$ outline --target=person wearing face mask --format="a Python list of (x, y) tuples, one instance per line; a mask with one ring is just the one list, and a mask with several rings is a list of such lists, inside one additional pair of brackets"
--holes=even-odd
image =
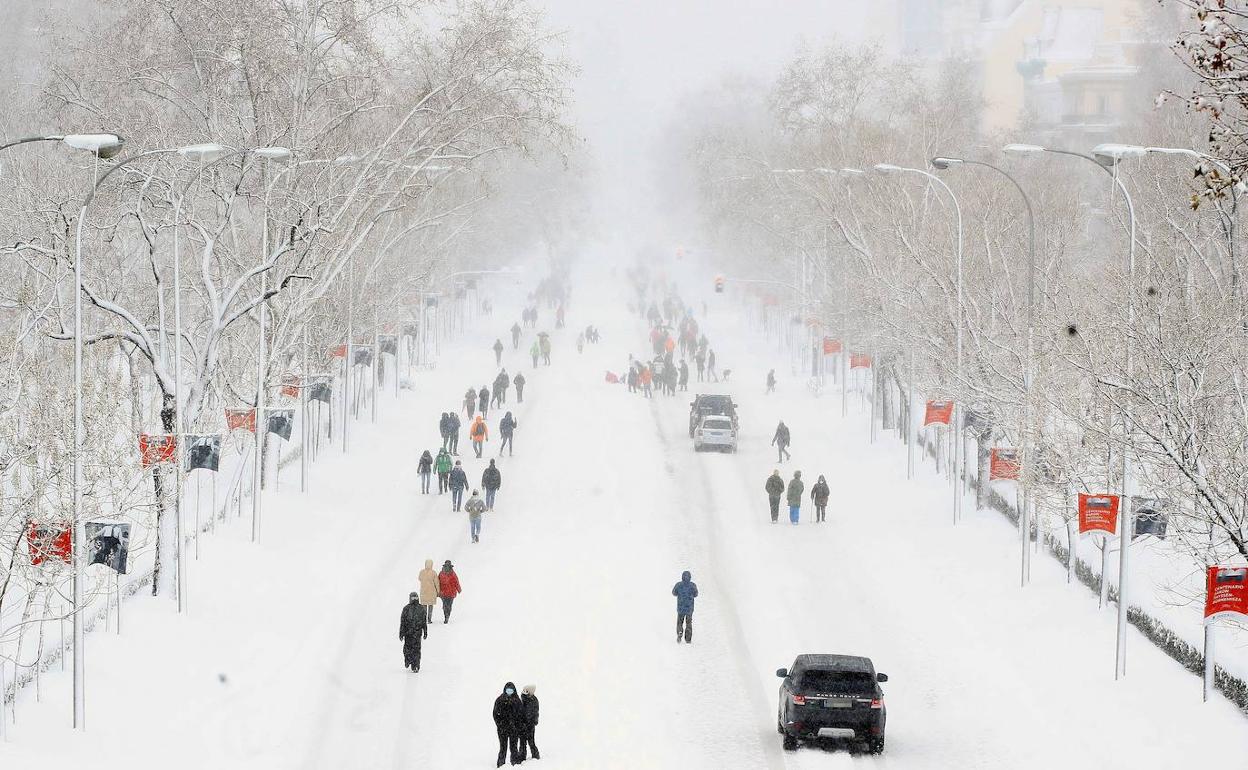
[(507, 682), (502, 693), (494, 700), (493, 717), (499, 740), (499, 751), (496, 767), (502, 767), (510, 752), (510, 761), (513, 765), (521, 763), (519, 744), (520, 736), (523, 729), (524, 718), (523, 704), (513, 682)]

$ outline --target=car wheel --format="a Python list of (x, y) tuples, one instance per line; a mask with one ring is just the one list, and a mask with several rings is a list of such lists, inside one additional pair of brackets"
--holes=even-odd
[(880, 754), (883, 752), (885, 744), (885, 739), (883, 735), (871, 738), (868, 742), (868, 751), (872, 754)]
[(786, 735), (783, 736), (782, 745), (783, 750), (788, 751), (796, 751), (798, 747), (798, 741), (796, 737), (791, 735)]

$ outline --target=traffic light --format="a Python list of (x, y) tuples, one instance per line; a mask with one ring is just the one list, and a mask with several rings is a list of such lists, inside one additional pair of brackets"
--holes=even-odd
[(715, 281), (715, 293), (723, 293), (725, 280), (723, 276), (716, 276)]

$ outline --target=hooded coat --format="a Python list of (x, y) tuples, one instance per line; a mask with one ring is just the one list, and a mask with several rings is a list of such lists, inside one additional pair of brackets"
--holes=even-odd
[(405, 605), (401, 613), (399, 639), (406, 642), (409, 638), (416, 639), (427, 638), (427, 613), (418, 601), (414, 600)]
[(517, 425), (517, 423), (511, 412), (507, 412), (502, 420), (500, 421), (499, 428), (500, 435), (504, 437), (508, 437), (512, 436)]
[(494, 460), (491, 460), (488, 468), (483, 472), (482, 479), (482, 487), (488, 490), (498, 490), (501, 486), (501, 472), (496, 466)]
[(453, 467), (453, 462), (450, 454), (445, 450), (440, 450), (437, 457), (435, 468), (437, 473), (449, 473)]
[(479, 443), (488, 439), (488, 426), (479, 415), (470, 428), (469, 434), (472, 441)]
[(444, 437), (449, 435), (452, 429), (449, 414), (444, 411), (439, 421), (439, 425), (440, 435)]
[(490, 391), (484, 385), (478, 393), (479, 407), (482, 412), (486, 411), (490, 402)]
[(523, 389), (526, 381), (522, 374), (517, 374), (514, 379), (513, 383), (516, 387), (518, 391)]
[(814, 502), (818, 505), (826, 505), (830, 496), (830, 490), (822, 475), (812, 488), (811, 497)]
[(480, 519), (481, 515), (486, 511), (486, 505), (484, 499), (475, 493), (465, 502), (464, 507), (468, 514), (471, 520), (475, 520)]
[(463, 490), (468, 486), (468, 482), (466, 474), (461, 466), (455, 466), (450, 472), (448, 479), (449, 487), (453, 490)]
[(418, 474), (428, 474), (432, 472), (433, 466), (433, 458), (429, 451), (425, 450), (421, 456), (418, 463)]
[(805, 487), (800, 477), (800, 471), (798, 471), (790, 481), (787, 490), (787, 503), (791, 506), (800, 506)]
[(462, 590), (459, 580), (451, 564), (447, 561), (438, 575), (438, 593), (441, 598), (448, 599), (454, 599)]
[(433, 560), (426, 560), (425, 567), (418, 575), (419, 583), (419, 604), (426, 606), (433, 606), (436, 602), (438, 594), (438, 577), (433, 568)]
[(677, 597), (677, 613), (684, 615), (691, 614), (694, 610), (694, 601), (698, 594), (697, 584), (692, 582), (690, 571), (683, 571), (680, 583), (676, 583), (672, 590), (672, 594)]
[(539, 711), (540, 705), (535, 693), (535, 685), (528, 685), (523, 688), (521, 697), (524, 722), (530, 728), (535, 727), (539, 721)]
[(511, 382), (510, 378), (506, 373), (504, 369), (494, 380), (494, 388), (495, 392), (504, 391), (510, 386)]
[[(519, 693), (513, 682), (507, 682), (499, 696), (495, 700), (493, 710), (493, 719), (499, 733), (510, 735), (518, 734), (524, 726), (524, 717), (523, 704)], [(506, 689), (511, 689), (513, 695), (507, 695)]]
[(769, 497), (780, 498), (785, 492), (785, 483), (778, 473), (774, 473), (768, 477), (765, 485), (765, 489)]

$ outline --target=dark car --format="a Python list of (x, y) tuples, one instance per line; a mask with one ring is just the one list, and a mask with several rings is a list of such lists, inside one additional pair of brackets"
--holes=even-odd
[(693, 438), (703, 418), (710, 415), (721, 415), (731, 418), (734, 431), (738, 428), (736, 405), (730, 396), (710, 394), (698, 394), (690, 404), (691, 408), (689, 419), (689, 437)]
[(880, 683), (889, 681), (886, 674), (876, 673), (871, 659), (859, 656), (806, 654), (798, 656), (790, 669), (780, 669), (775, 673), (784, 680), (779, 692), (778, 731), (783, 737), (783, 748), (789, 751), (796, 750), (800, 741), (830, 738), (866, 743), (869, 751), (875, 755), (883, 751), (885, 740), (886, 709)]

